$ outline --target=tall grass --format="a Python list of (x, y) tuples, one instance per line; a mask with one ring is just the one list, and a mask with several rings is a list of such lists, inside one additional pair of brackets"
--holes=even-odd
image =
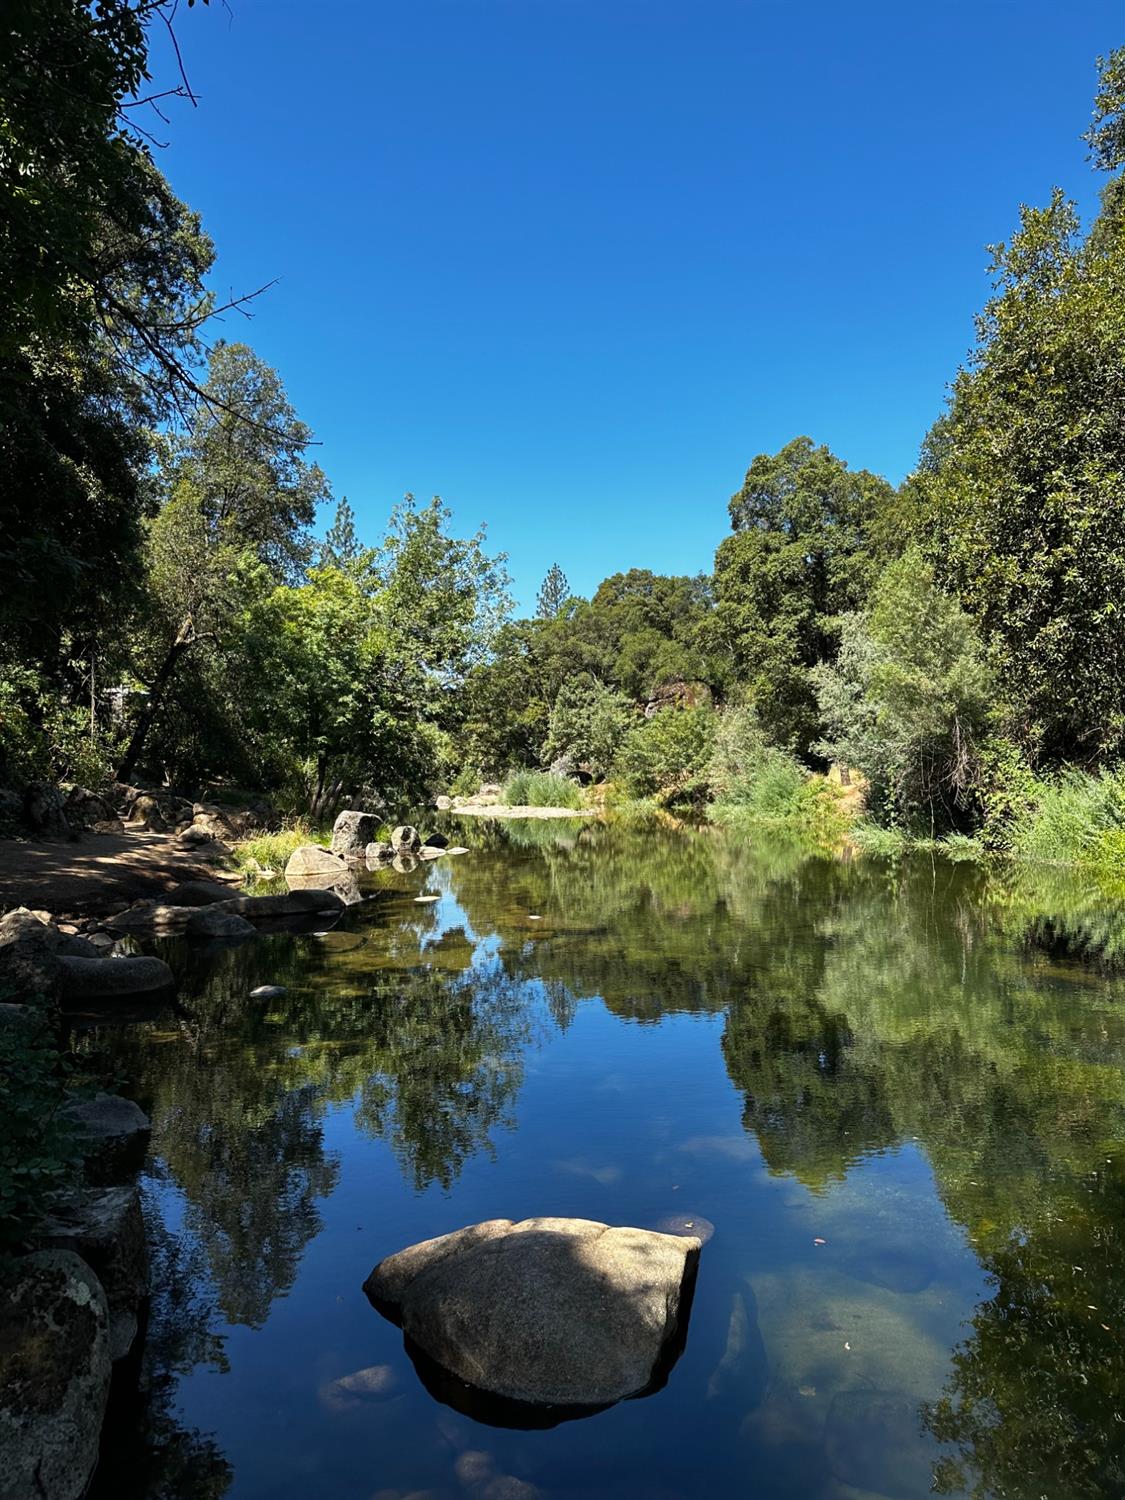
[(550, 773), (531, 770), (521, 770), (510, 775), (504, 785), (502, 793), (502, 801), (509, 806), (555, 807), (577, 809), (582, 806), (581, 790), (575, 783), (564, 777)]
[(281, 872), (296, 848), (307, 843), (328, 846), (331, 840), (331, 828), (325, 825), (315, 825), (303, 820), (297, 820), (279, 831), (262, 833), (235, 845), (232, 852), (237, 864), (246, 869), (252, 869), (255, 864), (263, 868)]
[(1076, 769), (1065, 770), (1053, 777), (1035, 783), (1029, 803), (1013, 813), (1005, 828), (1006, 839), (1011, 853), (1019, 858), (1058, 864), (1092, 864), (1111, 871), (1125, 871), (1125, 767), (1093, 775)]

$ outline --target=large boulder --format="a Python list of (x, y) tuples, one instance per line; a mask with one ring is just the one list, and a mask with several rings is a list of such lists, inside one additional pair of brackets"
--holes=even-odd
[(79, 786), (73, 786), (67, 794), (64, 806), (64, 812), (68, 822), (73, 828), (96, 828), (98, 824), (117, 820), (116, 808), (106, 797)]
[(306, 887), (275, 895), (230, 897), (222, 902), (218, 909), (223, 912), (235, 914), (251, 922), (264, 921), (315, 914), (327, 914), (340, 911), (345, 904), (336, 891), (314, 887)]
[(381, 841), (374, 841), (367, 845), (365, 851), (365, 860), (368, 868), (380, 868), (392, 862), (395, 856), (394, 848), (389, 842)]
[(142, 996), (147, 997), (171, 991), (174, 985), (172, 970), (164, 961), (154, 957), (110, 956), (92, 959), (64, 956), (57, 961), (61, 969), (61, 1000), (71, 1003)]
[(93, 1184), (106, 1185), (126, 1181), (142, 1167), (150, 1139), (151, 1125), (149, 1119), (136, 1103), (120, 1096), (99, 1092), (89, 1098), (75, 1098), (65, 1106), (64, 1115), (74, 1129), (78, 1146), (83, 1155), (86, 1179)]
[(231, 896), (231, 887), (220, 882), (200, 879), (183, 882), (175, 887), (166, 898), (169, 905), (199, 907), (229, 900)]
[(138, 1188), (135, 1184), (78, 1191), (59, 1201), (41, 1225), (36, 1237), (46, 1248), (73, 1252), (91, 1267), (104, 1289), (109, 1311), (110, 1359), (117, 1360), (129, 1351), (137, 1332), (140, 1307), (149, 1292), (147, 1244)]
[(317, 845), (305, 844), (297, 847), (290, 856), (284, 873), (287, 880), (294, 879), (306, 880), (312, 876), (326, 876), (325, 885), (335, 885), (338, 881), (346, 880), (348, 869), (345, 861), (329, 850)]
[(75, 1253), (55, 1250), (28, 1255), (17, 1263), (13, 1279), (0, 1298), (0, 1500), (77, 1500), (86, 1490), (95, 1467), (111, 1375), (109, 1318), (105, 1294), (91, 1268)]
[(486, 1221), (415, 1245), (382, 1260), (363, 1286), (372, 1303), (400, 1323), (410, 1341), (443, 1370), (474, 1387), (510, 1401), (539, 1406), (593, 1408), (655, 1389), (683, 1345), (700, 1249), (699, 1239), (578, 1219), (536, 1218), (514, 1223), (509, 1220)]
[(392, 847), (396, 853), (414, 853), (420, 848), (421, 840), (416, 828), (410, 825), (402, 825), (397, 827), (392, 831), (391, 840)]
[(67, 957), (90, 962), (98, 961), (98, 949), (86, 940), (75, 935), (63, 933), (49, 922), (25, 908), (18, 908), (0, 919), (0, 985), (19, 996), (50, 1001), (58, 998), (64, 987), (62, 960)]
[(65, 799), (60, 789), (51, 783), (31, 783), (24, 789), (23, 806), (23, 819), (28, 828), (33, 832), (45, 838), (72, 838), (74, 833), (66, 814)]
[(354, 810), (345, 810), (338, 815), (334, 823), (331, 847), (332, 853), (343, 859), (363, 860), (367, 845), (375, 839), (382, 825), (380, 817), (376, 813)]

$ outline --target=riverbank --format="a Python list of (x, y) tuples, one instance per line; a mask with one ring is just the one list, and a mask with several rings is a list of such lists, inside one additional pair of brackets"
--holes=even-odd
[(153, 832), (87, 833), (70, 840), (0, 839), (0, 913), (20, 906), (94, 917), (138, 900), (159, 897), (185, 882), (204, 879), (240, 885), (243, 873), (233, 868), (227, 849), (217, 842), (190, 849), (172, 835)]

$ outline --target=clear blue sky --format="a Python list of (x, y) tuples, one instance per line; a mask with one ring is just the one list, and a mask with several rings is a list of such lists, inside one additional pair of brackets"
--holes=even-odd
[(896, 481), (913, 467), (919, 444), (972, 340), (972, 320), (987, 291), (985, 244), (1009, 235), (1021, 201), (1042, 203), (1057, 182), (1092, 210), (1098, 185), (1079, 137), (1091, 114), (1096, 56), (1125, 41), (1123, 7), (1094, 0), (960, 0), (840, 4), (838, 0), (374, 0), (218, 0), (179, 13), (178, 34), (201, 107), (176, 109), (160, 163), (218, 243), (217, 287), (241, 291), (277, 277), (249, 324), (230, 319), (227, 336), (247, 339), (279, 370), (299, 413), (315, 430), (335, 495), (348, 495), (371, 542), (402, 492), (444, 496), (462, 529), (487, 521), (491, 546), (507, 551), (520, 604), (531, 606), (545, 568), (558, 559), (578, 593), (628, 565), (675, 573), (706, 569), (727, 526), (726, 503), (752, 457), (802, 432)]

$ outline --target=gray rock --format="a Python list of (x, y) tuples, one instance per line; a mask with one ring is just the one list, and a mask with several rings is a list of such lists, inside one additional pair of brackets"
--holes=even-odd
[(453, 798), (447, 795), (442, 795), (435, 798), (435, 807), (439, 810), (447, 810), (453, 807)]
[(191, 938), (243, 939), (256, 935), (255, 927), (243, 917), (234, 912), (219, 909), (213, 905), (198, 908), (185, 926), (186, 935)]
[(408, 1248), (379, 1262), (363, 1287), (372, 1302), (396, 1315), (409, 1339), (441, 1367), (472, 1386), (510, 1400), (540, 1405), (596, 1407), (636, 1395), (653, 1385), (668, 1354), (684, 1338), (700, 1247), (700, 1240), (578, 1219), (538, 1218), (515, 1223), (509, 1220), (486, 1221)]
[(333, 853), (344, 859), (362, 860), (366, 846), (375, 839), (381, 826), (381, 818), (375, 813), (353, 810), (345, 810), (338, 815), (334, 823), (331, 847)]
[(425, 839), (422, 846), (422, 850), (431, 849), (440, 851), (444, 851), (449, 845), (449, 840), (443, 835), (439, 833), (433, 833)]
[(395, 851), (389, 842), (377, 841), (367, 844), (365, 851), (365, 859), (369, 868), (379, 868), (388, 864), (393, 860)]
[(277, 985), (261, 985), (250, 991), (250, 998), (258, 1000), (270, 1000), (282, 997), (287, 993), (286, 987)]
[(199, 832), (221, 840), (227, 840), (238, 837), (238, 831), (232, 818), (226, 811), (214, 806), (197, 805), (191, 816), (189, 831)]
[(32, 831), (46, 838), (72, 838), (74, 834), (66, 815), (64, 796), (58, 787), (49, 783), (31, 783), (25, 788), (23, 803), (23, 817), (26, 824)]
[(43, 1221), (38, 1238), (46, 1248), (73, 1252), (90, 1266), (103, 1287), (109, 1310), (110, 1357), (115, 1361), (127, 1353), (137, 1332), (139, 1308), (149, 1291), (147, 1247), (139, 1194), (135, 1185), (96, 1188), (74, 1194), (58, 1203), (50, 1216)]
[(177, 843), (186, 848), (199, 849), (209, 845), (214, 845), (221, 842), (216, 836), (204, 828), (191, 825), (177, 836)]
[(231, 895), (231, 887), (216, 881), (202, 880), (191, 880), (182, 883), (174, 888), (166, 898), (169, 905), (199, 907), (227, 901)]
[(328, 878), (325, 884), (334, 885), (338, 880), (346, 879), (348, 872), (346, 862), (332, 852), (317, 845), (308, 844), (299, 846), (291, 855), (286, 865), (285, 874), (287, 880), (296, 877), (306, 879), (311, 876), (324, 876)]
[(345, 903), (335, 891), (311, 886), (274, 895), (233, 897), (224, 900), (218, 909), (240, 916), (251, 922), (315, 913), (329, 913), (341, 910)]
[(83, 959), (90, 962), (98, 961), (98, 949), (81, 937), (64, 933), (26, 908), (18, 908), (0, 919), (0, 984), (19, 996), (48, 1002), (58, 998), (64, 987), (63, 958)]
[(149, 899), (136, 902), (125, 910), (106, 919), (104, 926), (115, 934), (166, 934), (182, 932), (198, 908), (191, 905), (177, 905)]
[(61, 970), (61, 999), (69, 1002), (120, 998), (141, 995), (152, 995), (171, 990), (174, 983), (172, 972), (166, 963), (154, 957), (125, 957), (107, 956), (94, 959), (63, 957), (58, 960)]
[(410, 825), (401, 825), (394, 829), (391, 836), (392, 847), (396, 853), (415, 852), (420, 847), (421, 841), (417, 829)]
[(88, 1099), (77, 1098), (69, 1102), (63, 1112), (74, 1127), (83, 1156), (86, 1179), (92, 1184), (105, 1185), (123, 1182), (142, 1167), (151, 1135), (151, 1122), (137, 1104), (120, 1096), (100, 1092)]
[(85, 1492), (97, 1462), (100, 1433), (111, 1377), (107, 1299), (93, 1271), (76, 1254), (52, 1249), (24, 1257), (17, 1265), (14, 1280), (0, 1300), (0, 1500), (76, 1500)]

